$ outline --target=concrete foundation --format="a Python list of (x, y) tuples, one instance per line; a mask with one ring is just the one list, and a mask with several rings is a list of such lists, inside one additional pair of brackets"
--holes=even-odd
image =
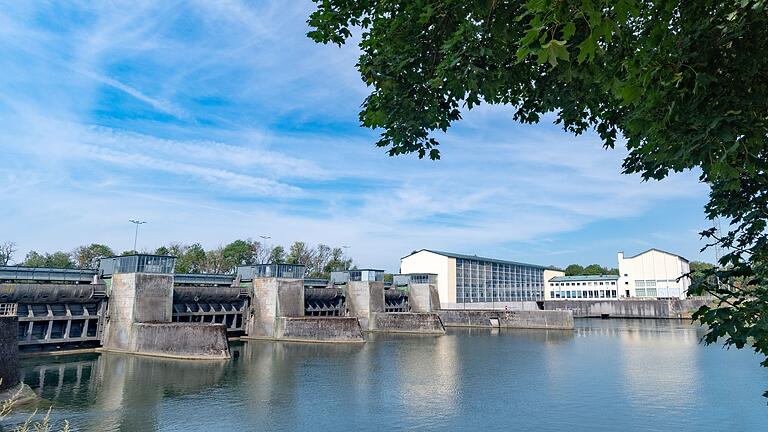
[(445, 329), (439, 316), (435, 313), (380, 313), (373, 313), (370, 331), (384, 332), (403, 333), (436, 334), (445, 334)]
[(667, 319), (691, 319), (692, 313), (702, 306), (711, 303), (711, 300), (693, 299), (670, 299), (666, 300), (581, 300), (573, 301), (566, 300), (546, 301), (543, 306), (547, 310), (567, 310), (572, 311), (574, 317), (581, 318), (595, 317), (634, 318)]
[(517, 311), (473, 310), (443, 309), (436, 311), (445, 327), (475, 327), (498, 328), (541, 329), (574, 329), (573, 314), (569, 311)]
[(0, 392), (7, 389), (14, 387), (18, 384), (19, 380), (18, 347), (17, 337), (18, 329), (18, 318), (15, 316), (0, 316), (0, 381)]
[(277, 334), (275, 339), (282, 340), (300, 342), (326, 342), (359, 343), (365, 342), (359, 320), (355, 317), (285, 317), (278, 320)]
[(437, 285), (432, 283), (409, 283), (409, 301), (412, 312), (421, 313), (430, 313), (437, 309), (440, 309), (440, 300)]
[(358, 318), (363, 331), (367, 331), (371, 329), (371, 321), (373, 314), (379, 312), (383, 313), (385, 309), (384, 290), (384, 284), (380, 281), (348, 281), (345, 294), (349, 315)]
[(102, 350), (187, 359), (229, 359), (229, 349), (224, 324), (180, 323), (172, 323), (173, 283), (173, 276), (165, 274), (133, 273), (117, 273), (112, 276), (111, 294), (109, 300), (109, 310)]

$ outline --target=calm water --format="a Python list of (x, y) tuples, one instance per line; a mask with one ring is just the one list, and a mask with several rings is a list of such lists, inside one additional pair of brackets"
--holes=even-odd
[(183, 362), (114, 354), (99, 354), (28, 359), (23, 362), (25, 381), (55, 406), (55, 418), (68, 418), (76, 430), (143, 431), (278, 430), (357, 430), (412, 429), (449, 431), (490, 429), (560, 431), (768, 431), (768, 408), (761, 392), (768, 388), (768, 370), (759, 367), (759, 358), (750, 352), (699, 346), (700, 329), (677, 321), (580, 320), (575, 331), (529, 331), (451, 330), (445, 337), (376, 336), (362, 346), (253, 342), (234, 345), (232, 361), (215, 363)]

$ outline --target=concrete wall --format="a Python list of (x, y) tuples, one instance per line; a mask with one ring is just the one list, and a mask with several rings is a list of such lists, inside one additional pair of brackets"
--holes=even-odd
[(187, 359), (226, 359), (230, 357), (226, 329), (223, 324), (200, 323), (138, 323), (133, 326), (134, 336), (131, 352), (137, 352), (142, 354)]
[(221, 324), (187, 323), (172, 323), (173, 283), (173, 276), (164, 274), (133, 273), (113, 274), (107, 325), (102, 345), (103, 350), (188, 359), (216, 359), (229, 358), (229, 351), (225, 325)]
[(349, 311), (349, 315), (358, 318), (363, 331), (370, 330), (370, 321), (374, 312), (384, 312), (385, 308), (384, 293), (384, 287), (383, 282), (359, 281), (349, 281), (346, 286), (346, 303)]
[(436, 309), (440, 309), (440, 298), (436, 284), (422, 283), (410, 283), (408, 296), (409, 298), (409, 303), (411, 307), (411, 311), (419, 313), (429, 313)]
[(402, 333), (437, 334), (445, 334), (445, 328), (437, 313), (385, 313), (379, 312), (372, 314), (371, 325), (370, 331)]
[(19, 380), (18, 349), (17, 335), (18, 331), (18, 318), (15, 316), (0, 316), (0, 378), (2, 381), (0, 384), (0, 392), (18, 384)]
[(279, 320), (277, 334), (275, 339), (300, 342), (321, 342), (360, 343), (365, 342), (359, 320), (355, 317), (286, 317)]
[(277, 338), (278, 317), (300, 317), (304, 315), (304, 294), (303, 281), (299, 279), (254, 278), (250, 304), (250, 315), (247, 326), (246, 337), (261, 338)]
[(170, 322), (172, 318), (172, 305), (173, 279), (172, 275), (132, 273), (120, 273), (112, 275), (112, 286), (108, 309), (108, 319), (104, 334), (104, 339), (102, 344), (105, 349), (112, 349), (122, 351), (130, 351), (133, 344), (133, 324), (144, 322)]
[(520, 310), (527, 310), (534, 311), (540, 309), (536, 301), (517, 301), (515, 302), (490, 302), (458, 303), (451, 303), (441, 302), (442, 309), (483, 310), (509, 311)]
[(667, 319), (690, 319), (693, 312), (702, 306), (712, 301), (696, 299), (640, 300), (623, 300), (599, 300), (587, 301), (583, 300), (577, 301), (566, 300), (546, 301), (545, 310), (572, 310), (575, 317), (599, 317), (605, 314), (611, 317), (620, 318), (644, 318)]
[(541, 329), (574, 329), (573, 314), (569, 311), (513, 311), (507, 312), (491, 310), (476, 310), (442, 309), (437, 312), (445, 327), (489, 327), (512, 328)]

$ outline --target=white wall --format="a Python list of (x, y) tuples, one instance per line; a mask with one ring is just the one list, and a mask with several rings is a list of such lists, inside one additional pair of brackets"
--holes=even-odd
[[(625, 258), (623, 252), (618, 252), (618, 263), (620, 274), (619, 285), (621, 294), (625, 295), (625, 290), (630, 290), (630, 297), (674, 297), (684, 299), (690, 283), (689, 278), (682, 278), (677, 282), (677, 278), (690, 271), (688, 261), (678, 256), (653, 249), (632, 258)], [(648, 293), (648, 288), (655, 289), (655, 296)], [(638, 287), (641, 290), (638, 294)]]
[(432, 273), (437, 274), (437, 283), (439, 295), (442, 303), (456, 303), (456, 290), (455, 259), (427, 251), (421, 251), (401, 259), (400, 268), (400, 273), (404, 274), (415, 273)]
[(550, 291), (555, 289), (551, 287), (549, 280), (555, 277), (566, 276), (564, 271), (549, 269), (545, 269), (543, 277), (544, 279), (544, 300), (551, 300)]

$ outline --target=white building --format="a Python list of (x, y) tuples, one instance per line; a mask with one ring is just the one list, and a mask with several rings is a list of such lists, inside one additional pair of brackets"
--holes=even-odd
[(537, 308), (536, 302), (544, 299), (545, 281), (554, 276), (565, 275), (562, 271), (551, 269), (547, 267), (511, 261), (423, 249), (401, 258), (400, 274), (419, 273), (432, 273), (437, 275), (438, 290), (443, 308), (461, 308), (532, 309)]
[(547, 282), (547, 287), (545, 291), (545, 300), (558, 300), (562, 299), (571, 300), (585, 300), (616, 299), (622, 295), (619, 286), (620, 275), (580, 275), (578, 276), (558, 276), (550, 278)]
[(678, 255), (656, 249), (650, 249), (646, 251), (631, 257), (625, 257), (623, 252), (618, 252), (618, 266), (620, 274), (619, 285), (621, 289), (622, 296), (628, 297), (651, 298), (686, 298), (686, 292), (690, 285), (690, 279), (682, 276), (690, 271), (688, 260)]

